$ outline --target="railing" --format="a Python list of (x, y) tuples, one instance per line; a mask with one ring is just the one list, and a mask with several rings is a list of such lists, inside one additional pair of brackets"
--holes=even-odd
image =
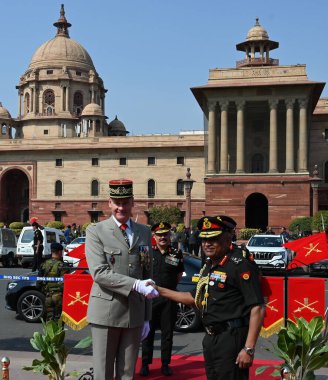
[(279, 65), (279, 61), (278, 59), (266, 58), (247, 58), (247, 59), (236, 61), (236, 66), (237, 68), (245, 66), (277, 66)]

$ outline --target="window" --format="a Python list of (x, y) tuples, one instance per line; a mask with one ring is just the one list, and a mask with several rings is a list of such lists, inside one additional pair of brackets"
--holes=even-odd
[(123, 157), (119, 158), (119, 165), (122, 166), (126, 166), (127, 165), (127, 161), (126, 157)]
[(182, 179), (179, 179), (177, 182), (177, 195), (182, 195), (183, 197), (184, 193), (184, 184)]
[(96, 122), (96, 132), (100, 132), (101, 126), (100, 120), (97, 119)]
[(260, 154), (254, 154), (252, 158), (251, 166), (252, 164), (251, 171), (253, 173), (263, 173), (264, 171), (264, 160), (262, 155)]
[(49, 116), (53, 115), (55, 110), (55, 95), (53, 91), (51, 90), (46, 90), (43, 96), (44, 108), (43, 110), (46, 115)]
[(99, 164), (99, 159), (97, 158), (92, 158), (92, 166), (98, 166)]
[(325, 129), (324, 136), (325, 140), (328, 140), (328, 129)]
[(97, 223), (99, 220), (99, 213), (97, 212), (92, 212), (91, 211), (90, 216), (91, 223)]
[(151, 198), (155, 197), (155, 181), (153, 179), (149, 179), (151, 180), (148, 180), (148, 197)]
[(1, 127), (1, 133), (2, 135), (6, 135), (7, 133), (7, 126), (4, 122)]
[(324, 173), (325, 171), (324, 176), (324, 182), (327, 183), (328, 183), (328, 161), (326, 161), (325, 164), (325, 168)]
[(48, 75), (53, 74), (53, 70), (47, 70), (47, 73)]
[(76, 92), (74, 93), (73, 102), (73, 109), (74, 113), (78, 116), (82, 113), (83, 107), (83, 96), (81, 92)]
[(24, 99), (24, 113), (26, 114), (30, 112), (30, 97), (29, 93), (26, 93)]
[(184, 163), (184, 157), (180, 156), (181, 157), (177, 157), (177, 165), (184, 165), (185, 161)]
[(79, 76), (83, 75), (82, 74), (81, 71), (76, 71), (76, 75)]
[(155, 157), (148, 157), (148, 166), (156, 165), (155, 164)]
[(44, 131), (44, 135), (48, 135), (49, 134), (49, 130), (44, 130), (43, 133)]
[(99, 184), (98, 180), (93, 180), (91, 183), (91, 196), (98, 196), (99, 194)]
[(55, 183), (55, 196), (62, 196), (62, 181), (58, 180)]
[(63, 165), (62, 159), (56, 159), (55, 163), (56, 167), (62, 167)]

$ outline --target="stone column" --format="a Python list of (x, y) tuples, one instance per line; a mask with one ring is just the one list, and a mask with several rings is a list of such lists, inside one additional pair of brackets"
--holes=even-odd
[(208, 105), (209, 114), (208, 121), (208, 173), (215, 173), (216, 171), (215, 165), (216, 161), (216, 123), (215, 116), (216, 102), (209, 102)]
[(66, 87), (66, 110), (65, 110), (66, 112), (69, 111), (69, 105), (70, 91), (70, 87), (68, 84)]
[(18, 113), (20, 119), (22, 115), (22, 93), (20, 89), (18, 89)]
[(225, 102), (220, 103), (221, 111), (221, 129), (220, 150), (220, 173), (228, 173), (228, 106), (229, 102), (225, 100)]
[(244, 126), (244, 108), (245, 102), (243, 101), (238, 101), (237, 103), (236, 101), (237, 111), (237, 141), (236, 162), (237, 160), (236, 167), (236, 172), (239, 173), (244, 173), (244, 165), (245, 167), (244, 160)]
[(269, 158), (269, 171), (270, 173), (274, 173), (278, 172), (278, 162), (277, 158), (278, 156), (277, 152), (278, 148), (277, 143), (277, 111), (278, 101), (277, 99), (273, 99), (269, 101), (270, 107), (270, 127)]
[(290, 100), (286, 100), (286, 168), (285, 172), (288, 173), (292, 173), (295, 171), (294, 164), (294, 120), (293, 116), (294, 108), (294, 100), (292, 99), (288, 99)]
[(308, 140), (307, 135), (307, 103), (308, 103), (306, 99), (301, 99), (303, 100), (299, 100), (299, 144), (298, 167), (298, 172), (307, 172), (307, 154), (308, 156), (307, 149)]

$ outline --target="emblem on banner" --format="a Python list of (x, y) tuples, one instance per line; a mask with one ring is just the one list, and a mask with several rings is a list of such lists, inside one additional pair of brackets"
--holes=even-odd
[(319, 249), (317, 249), (317, 248), (320, 243), (319, 242), (315, 245), (314, 246), (312, 242), (311, 244), (310, 242), (309, 247), (304, 247), (304, 249), (308, 251), (305, 255), (305, 257), (309, 256), (310, 254), (314, 252), (315, 253), (319, 253), (323, 251)]
[(313, 307), (310, 307), (313, 305), (319, 302), (317, 301), (319, 300), (309, 303), (309, 299), (308, 298), (304, 298), (304, 303), (300, 302), (296, 300), (294, 300), (297, 304), (302, 305), (293, 311), (296, 312), (300, 312), (304, 310), (305, 309), (310, 311), (313, 313), (319, 314), (319, 311)]
[(68, 306), (70, 306), (74, 305), (78, 302), (82, 303), (84, 305), (88, 305), (88, 303), (83, 299), (88, 296), (89, 296), (89, 293), (85, 294), (86, 295), (81, 296), (81, 292), (80, 291), (76, 291), (76, 296), (74, 296), (71, 294), (68, 295), (72, 298), (74, 299), (69, 303), (68, 302)]

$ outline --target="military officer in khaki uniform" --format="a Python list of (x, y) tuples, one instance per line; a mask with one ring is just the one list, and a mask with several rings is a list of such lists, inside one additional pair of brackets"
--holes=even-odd
[(151, 299), (158, 295), (154, 288), (150, 286), (152, 274), (152, 261), (151, 232), (148, 227), (134, 222), (131, 219), (133, 205), (133, 185), (132, 180), (110, 180), (109, 185), (110, 197), (109, 206), (113, 215), (108, 219), (89, 226), (86, 231), (86, 256), (92, 277), (94, 281), (90, 295), (87, 315), (87, 319), (91, 326), (93, 344), (94, 380), (113, 380), (115, 372), (116, 380), (133, 380), (140, 341), (148, 335), (151, 312)]

